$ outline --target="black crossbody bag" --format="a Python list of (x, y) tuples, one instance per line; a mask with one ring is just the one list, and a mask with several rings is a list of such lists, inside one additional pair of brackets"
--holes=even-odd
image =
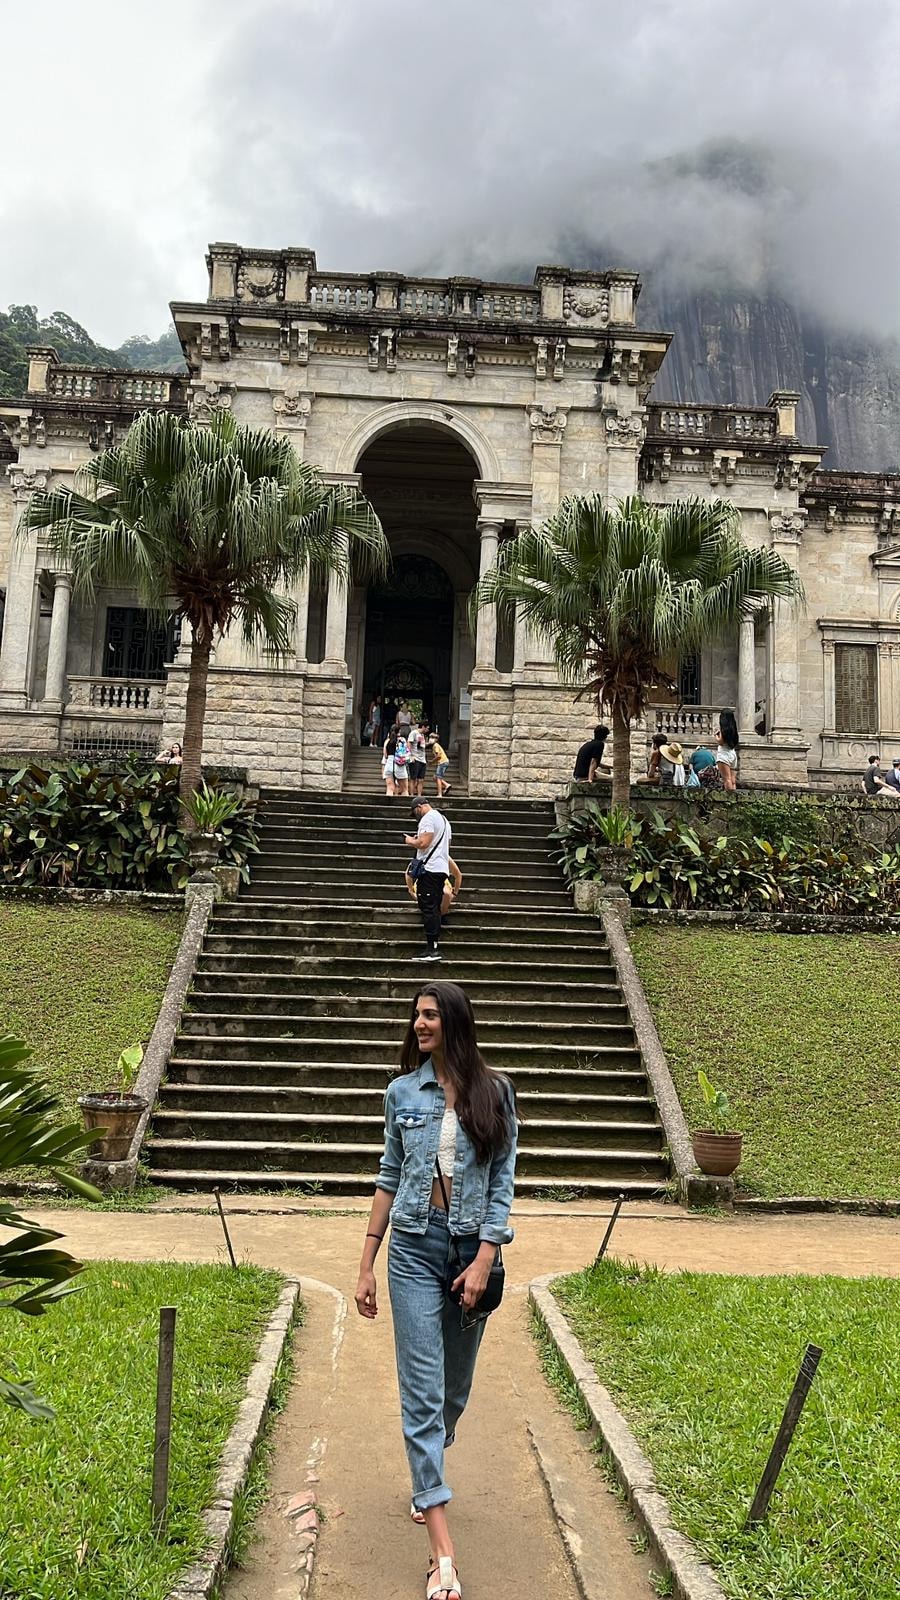
[[(453, 1304), (461, 1307), (462, 1289), (453, 1290), (452, 1286), (461, 1273), (474, 1261), (482, 1242), (476, 1233), (458, 1236), (450, 1236), (445, 1286), (447, 1298)], [(491, 1269), (484, 1292), (472, 1312), (462, 1312), (470, 1321), (470, 1325), (486, 1317), (498, 1308), (502, 1299), (505, 1282), (505, 1270), (502, 1258), (502, 1249), (498, 1247), (494, 1263)], [(435, 1167), (449, 1222), (449, 1200), (439, 1163), (436, 1159)]]
[(430, 859), (444, 839), (446, 832), (446, 820), (441, 834), (434, 842), (425, 857), (421, 859), (417, 856), (412, 859), (407, 870), (408, 877), (415, 883), (425, 870)]

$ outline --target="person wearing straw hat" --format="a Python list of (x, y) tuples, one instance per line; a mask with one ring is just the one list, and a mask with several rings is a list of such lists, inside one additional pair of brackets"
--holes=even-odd
[(677, 741), (671, 741), (660, 747), (660, 782), (664, 785), (684, 788), (686, 781), (683, 747)]

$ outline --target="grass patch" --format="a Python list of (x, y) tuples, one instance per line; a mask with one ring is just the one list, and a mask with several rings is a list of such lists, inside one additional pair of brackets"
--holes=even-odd
[(10, 1032), (25, 1040), (34, 1050), (34, 1063), (77, 1121), (76, 1099), (80, 1093), (109, 1087), (118, 1055), (125, 1046), (149, 1039), (181, 936), (183, 920), (178, 912), (152, 912), (135, 908), (86, 905), (57, 906), (41, 903), (0, 900), (0, 1032)]
[[(236, 1414), (264, 1324), (280, 1295), (281, 1276), (255, 1268), (112, 1262), (90, 1266), (79, 1293), (41, 1319), (5, 1316), (4, 1335), (18, 1368), (57, 1409), (56, 1421), (39, 1424), (3, 1406), (0, 1415), (0, 1594), (29, 1600), (162, 1600), (185, 1563), (199, 1555), (203, 1545), (201, 1513), (212, 1496), (222, 1446)], [(168, 1303), (178, 1307), (168, 1534), (158, 1542), (149, 1531), (158, 1310)]]
[[(900, 1589), (900, 1339), (897, 1280), (814, 1277), (748, 1278), (659, 1271), (611, 1260), (552, 1286), (597, 1374), (628, 1416), (653, 1465), (678, 1527), (695, 1540), (731, 1600), (894, 1600)], [(742, 1526), (802, 1356), (809, 1340), (825, 1349), (819, 1371), (765, 1522), (750, 1533)]]
[(803, 1195), (886, 1199), (900, 1197), (900, 1142), (897, 1137), (896, 1084), (897, 996), (900, 991), (900, 940), (884, 935), (782, 935), (739, 930), (636, 927), (629, 937), (690, 1127), (705, 1125), (695, 1073), (700, 1066), (731, 1098), (733, 1126), (744, 1131), (744, 1156), (737, 1178), (742, 1189), (764, 1197)]

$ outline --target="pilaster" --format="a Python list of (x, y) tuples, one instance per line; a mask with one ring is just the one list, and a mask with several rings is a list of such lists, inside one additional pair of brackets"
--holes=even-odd
[[(768, 730), (770, 740), (790, 744), (803, 743), (800, 698), (800, 618), (797, 603), (785, 600), (775, 600), (769, 635), (769, 660), (770, 682)], [(799, 550), (807, 514), (803, 508), (790, 511), (769, 510), (769, 525), (772, 548), (796, 571), (799, 566)]]
[(33, 494), (48, 487), (51, 475), (49, 471), (14, 464), (6, 468), (15, 503), (2, 642), (0, 646), (0, 709), (25, 710), (29, 705), (38, 605), (36, 586), (38, 545), (36, 532), (20, 538), (19, 528)]

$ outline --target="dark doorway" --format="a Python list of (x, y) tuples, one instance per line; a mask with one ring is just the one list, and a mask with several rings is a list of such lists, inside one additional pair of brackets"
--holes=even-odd
[(403, 700), (433, 726), (447, 734), (450, 703), (454, 597), (451, 582), (441, 567), (425, 555), (399, 556), (386, 579), (370, 587), (367, 595), (364, 700), (366, 707), (372, 694), (381, 693), (386, 728)]
[(162, 679), (166, 677), (165, 663), (172, 660), (175, 646), (175, 620), (172, 616), (166, 622), (143, 608), (129, 606), (108, 606), (106, 616), (103, 667), (103, 676), (139, 679)]

